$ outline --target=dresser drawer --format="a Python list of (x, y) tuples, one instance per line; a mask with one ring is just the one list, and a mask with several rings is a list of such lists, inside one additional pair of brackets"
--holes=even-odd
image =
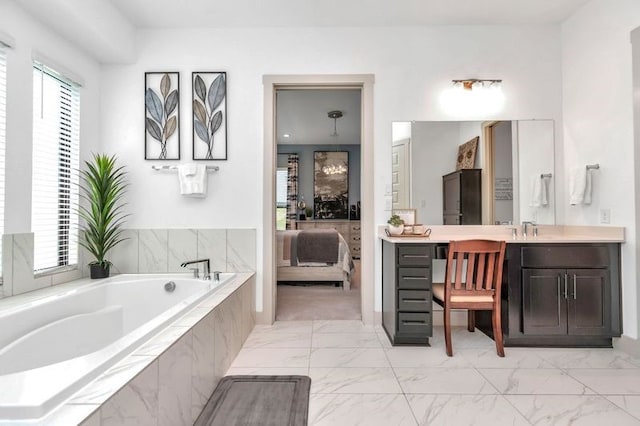
[(425, 266), (430, 267), (433, 256), (433, 247), (429, 245), (412, 245), (402, 245), (398, 247), (398, 265), (421, 266)]
[(431, 268), (409, 268), (403, 267), (398, 269), (398, 289), (406, 289), (429, 290), (431, 289)]
[(361, 229), (361, 227), (360, 222), (356, 222), (354, 223), (350, 223), (350, 228), (351, 232), (358, 233), (360, 233)]
[(431, 313), (406, 313), (400, 312), (398, 315), (398, 332), (401, 333), (420, 334), (430, 336), (432, 333)]
[(348, 240), (352, 243), (360, 244), (361, 240), (361, 238), (360, 234), (353, 234), (353, 232), (350, 236), (350, 240)]
[(350, 244), (349, 249), (351, 253), (352, 258), (356, 258), (359, 259), (361, 255), (361, 247), (359, 244), (357, 245)]
[(398, 310), (401, 311), (424, 312), (430, 312), (431, 310), (432, 302), (431, 291), (425, 290), (399, 290), (398, 295)]

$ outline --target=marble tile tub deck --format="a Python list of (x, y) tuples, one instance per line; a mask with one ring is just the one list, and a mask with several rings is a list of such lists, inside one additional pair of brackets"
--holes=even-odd
[(453, 331), (454, 356), (450, 358), (445, 355), (442, 327), (435, 327), (431, 347), (392, 347), (381, 327), (364, 327), (360, 321), (293, 321), (277, 322), (272, 326), (256, 326), (226, 374), (308, 374), (312, 379), (309, 418), (309, 425), (345, 426), (352, 425), (493, 425), (640, 425), (640, 359), (614, 349), (570, 349), (506, 348), (506, 358), (496, 357), (494, 342), (480, 332), (470, 333), (463, 326)]

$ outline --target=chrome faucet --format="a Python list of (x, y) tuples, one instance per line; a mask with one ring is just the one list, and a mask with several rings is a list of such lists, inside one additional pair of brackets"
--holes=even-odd
[(528, 225), (531, 225), (534, 237), (537, 236), (537, 229), (535, 226), (535, 222), (531, 221), (523, 221), (522, 224), (522, 234), (523, 238), (526, 238), (528, 234)]
[[(210, 259), (202, 259), (182, 262), (181, 267), (186, 267), (189, 265), (194, 264), (203, 263), (204, 267), (204, 274), (203, 279), (207, 280), (211, 280), (210, 273)], [(188, 268), (193, 270), (194, 278), (199, 278), (199, 271), (197, 266), (194, 268)]]

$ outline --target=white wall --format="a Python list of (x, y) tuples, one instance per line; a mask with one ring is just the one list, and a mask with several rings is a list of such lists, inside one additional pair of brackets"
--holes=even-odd
[(15, 40), (15, 45), (7, 52), (7, 92), (6, 155), (5, 233), (27, 233), (31, 231), (32, 115), (32, 59), (34, 54), (51, 59), (50, 66), (60, 65), (57, 70), (64, 73), (67, 69), (72, 72), (71, 78), (82, 79), (80, 127), (81, 160), (87, 158), (98, 146), (101, 120), (99, 115), (100, 77), (100, 69), (97, 62), (57, 35), (43, 27), (41, 23), (33, 19), (12, 1), (1, 1), (2, 11), (0, 15), (0, 31)]
[[(173, 30), (143, 31), (138, 36), (139, 57), (136, 64), (104, 67), (102, 74), (103, 95), (101, 99), (102, 123), (101, 143), (107, 151), (118, 153), (128, 164), (133, 183), (128, 200), (133, 214), (128, 227), (252, 227), (258, 229), (258, 271), (262, 257), (262, 186), (260, 182), (263, 165), (262, 76), (266, 74), (375, 74), (374, 97), (374, 176), (361, 177), (373, 180), (375, 188), (375, 221), (384, 224), (390, 212), (384, 210), (385, 186), (391, 184), (391, 121), (451, 119), (441, 108), (439, 96), (452, 79), (470, 77), (503, 78), (506, 101), (504, 111), (493, 116), (455, 117), (463, 120), (507, 117), (511, 119), (538, 118), (560, 119), (561, 103), (559, 28), (552, 26), (530, 27), (492, 26), (438, 26), (421, 28), (360, 28)], [(195, 71), (228, 71), (228, 97), (229, 161), (219, 162), (221, 171), (209, 178), (209, 196), (203, 200), (182, 199), (177, 193), (177, 176), (151, 171), (151, 162), (143, 160), (144, 127), (143, 95), (144, 71), (181, 71), (181, 137), (183, 162), (191, 157), (191, 95), (190, 72)], [(376, 311), (381, 309), (380, 247), (376, 244)]]
[[(624, 334), (637, 339), (640, 319), (637, 312), (640, 302), (637, 289), (636, 253), (637, 249), (635, 200), (639, 195), (634, 176), (633, 101), (632, 94), (632, 64), (630, 32), (640, 25), (640, 3), (636, 0), (593, 0), (572, 16), (562, 25), (562, 51), (564, 163), (559, 164), (567, 171), (573, 167), (594, 163), (600, 163), (600, 170), (595, 172), (593, 201), (591, 205), (566, 206), (566, 213), (559, 223), (598, 225), (598, 211), (603, 208), (611, 209), (611, 225), (626, 227), (626, 242), (622, 247), (623, 316)], [(565, 178), (563, 190), (568, 191), (568, 183)]]

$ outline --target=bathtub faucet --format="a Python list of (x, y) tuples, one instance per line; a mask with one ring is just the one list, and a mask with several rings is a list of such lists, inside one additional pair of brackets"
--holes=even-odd
[[(186, 267), (193, 264), (203, 263), (204, 267), (204, 274), (203, 279), (207, 280), (211, 280), (210, 273), (210, 258), (202, 259), (182, 262), (181, 267)], [(193, 270), (194, 278), (199, 278), (199, 270), (197, 266), (194, 268), (188, 268)]]

